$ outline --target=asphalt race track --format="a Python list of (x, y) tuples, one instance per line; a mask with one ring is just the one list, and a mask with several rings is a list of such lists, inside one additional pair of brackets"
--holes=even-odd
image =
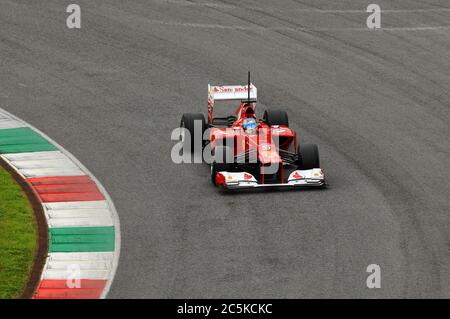
[[(449, 163), (450, 147), (450, 2), (446, 0), (376, 0), (382, 9), (382, 31), (367, 30), (367, 0), (285, 0), (281, 1), (195, 0), (76, 1), (82, 9), (82, 28), (70, 31), (66, 26), (66, 6), (74, 1), (46, 0), (0, 0), (0, 106), (36, 126), (75, 155), (105, 186), (115, 203), (121, 222), (122, 246), (119, 266), (109, 298), (307, 298), (450, 297), (450, 167)], [(301, 142), (318, 143), (330, 187), (324, 190), (224, 194), (211, 186), (208, 165), (177, 165), (172, 163), (170, 135), (184, 112), (206, 112), (207, 83), (231, 84), (245, 83), (248, 68), (259, 93), (258, 109), (283, 108), (289, 113), (291, 126), (299, 130)], [(381, 289), (366, 288), (367, 265), (378, 264), (381, 268)]]

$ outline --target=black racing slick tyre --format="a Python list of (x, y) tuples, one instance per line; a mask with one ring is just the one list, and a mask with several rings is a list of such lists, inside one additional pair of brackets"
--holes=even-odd
[(318, 146), (315, 144), (301, 144), (299, 147), (299, 158), (298, 163), (299, 169), (306, 170), (312, 169), (315, 168), (320, 168), (320, 164)]
[(285, 111), (281, 110), (273, 109), (275, 110), (266, 110), (264, 113), (263, 119), (266, 124), (270, 126), (275, 125), (281, 125), (289, 127), (288, 115)]
[(206, 129), (206, 123), (204, 115), (200, 113), (185, 113), (182, 117), (180, 127), (186, 129), (181, 132), (181, 138), (183, 149), (183, 153), (191, 153), (197, 156), (198, 155), (202, 156), (203, 148), (203, 135)]

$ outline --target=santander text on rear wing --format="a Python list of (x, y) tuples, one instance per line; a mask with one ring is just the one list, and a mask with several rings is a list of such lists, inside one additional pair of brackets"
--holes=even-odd
[[(214, 101), (233, 100), (244, 100), (249, 98), (248, 92), (249, 88), (247, 84), (242, 86), (238, 85), (220, 86), (214, 86), (208, 85), (208, 97)], [(257, 88), (252, 84), (250, 84), (250, 100), (257, 100)]]

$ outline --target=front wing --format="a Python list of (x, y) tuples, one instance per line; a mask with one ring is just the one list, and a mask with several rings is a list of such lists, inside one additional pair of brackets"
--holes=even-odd
[(252, 174), (245, 172), (230, 172), (222, 171), (218, 173), (223, 175), (225, 181), (221, 186), (227, 189), (261, 188), (278, 187), (286, 187), (290, 188), (299, 187), (318, 187), (326, 185), (323, 171), (319, 167), (314, 169), (306, 170), (296, 170), (292, 172), (284, 183), (269, 183), (263, 184), (257, 181), (257, 180)]

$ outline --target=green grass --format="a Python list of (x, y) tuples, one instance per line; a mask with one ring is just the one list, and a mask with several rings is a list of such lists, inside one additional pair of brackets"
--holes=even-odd
[(9, 173), (0, 167), (0, 299), (7, 299), (20, 297), (26, 283), (33, 264), (33, 259), (36, 247), (36, 223), (33, 210), (25, 194)]

